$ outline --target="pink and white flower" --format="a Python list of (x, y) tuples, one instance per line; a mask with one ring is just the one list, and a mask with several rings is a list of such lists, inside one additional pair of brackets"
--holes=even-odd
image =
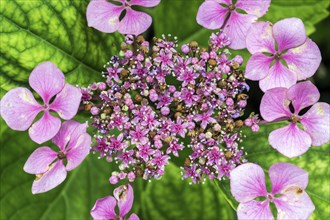
[[(63, 123), (60, 130), (52, 140), (52, 142), (58, 146), (59, 150), (58, 153), (47, 146), (40, 147), (33, 152), (26, 162), (23, 168), (25, 172), (36, 175), (37, 177), (32, 186), (32, 193), (34, 194), (46, 192), (54, 188), (63, 182), (67, 176), (67, 172), (72, 170), (79, 166), (89, 153), (91, 145), (91, 137), (87, 132), (86, 134), (87, 123), (81, 124), (75, 121), (71, 120)], [(64, 165), (64, 161), (66, 158), (66, 165)]]
[(313, 212), (315, 207), (312, 201), (305, 190), (308, 184), (308, 173), (304, 170), (291, 164), (279, 162), (271, 166), (269, 170), (269, 175), (272, 186), (272, 190), (268, 194), (266, 187), (264, 171), (259, 165), (251, 163), (245, 163), (232, 170), (230, 174), (230, 184), (231, 192), (235, 198), (240, 203), (237, 210), (238, 219), (241, 220), (251, 219), (258, 220), (268, 220), (275, 219), (270, 208), (270, 203), (274, 203), (277, 209), (277, 219), (303, 220), (308, 219)]
[[(131, 210), (134, 198), (134, 195), (133, 190), (130, 184), (129, 184), (117, 187), (114, 191), (114, 197), (112, 196), (108, 196), (97, 200), (95, 204), (90, 213), (95, 220), (105, 219), (108, 220), (121, 219), (125, 219), (125, 217), (129, 212)], [(126, 220), (139, 220), (139, 217), (134, 213), (130, 215), (130, 217)], [(119, 215), (117, 215), (115, 209), (118, 204), (119, 211)]]
[[(270, 0), (238, 0), (234, 4), (232, 0), (206, 0), (200, 7), (196, 18), (198, 23), (199, 24), (208, 29), (218, 29), (222, 28), (226, 34), (230, 39), (231, 43), (229, 47), (233, 49), (242, 49), (246, 47), (246, 40), (245, 42), (246, 35), (252, 23), (256, 21), (260, 17), (264, 15), (267, 11), (270, 4)], [(237, 9), (245, 12), (244, 14), (239, 12)]]
[[(297, 84), (289, 88), (276, 88), (266, 91), (261, 101), (260, 110), (262, 118), (269, 122), (273, 121), (284, 120), (290, 121), (290, 124), (282, 128), (272, 131), (269, 136), (269, 143), (282, 154), (288, 157), (293, 157), (298, 156), (304, 153), (312, 146), (319, 146), (326, 143), (330, 140), (330, 108), (329, 104), (322, 102), (317, 102), (320, 97), (319, 91), (317, 89), (310, 81), (306, 81)], [(312, 106), (307, 112), (302, 115), (301, 116), (300, 111), (310, 106)], [(298, 126), (299, 122), (302, 126), (303, 130)], [(293, 111), (289, 109), (292, 104)]]
[(214, 123), (218, 122), (213, 118), (212, 119), (213, 110), (210, 110), (201, 114), (196, 114), (196, 115), (194, 119), (197, 122), (201, 121), (200, 125), (201, 127), (201, 128), (205, 129), (208, 124), (210, 123)]
[(311, 39), (307, 38), (305, 28), (303, 22), (297, 18), (288, 18), (279, 21), (273, 25), (269, 22), (258, 22), (252, 25), (247, 35), (246, 40), (247, 48), (252, 55), (247, 63), (245, 77), (251, 80), (259, 81), (259, 85), (262, 90), (265, 91), (272, 88), (281, 87), (288, 88), (296, 83), (297, 81), (304, 80), (310, 77), (315, 73), (321, 62), (321, 56), (319, 48)]
[[(112, 33), (118, 31), (123, 34), (127, 34), (138, 35), (144, 32), (148, 29), (152, 22), (151, 16), (143, 12), (136, 11), (131, 8), (131, 6), (155, 7), (160, 3), (160, 0), (114, 0), (115, 2), (119, 2), (121, 5), (114, 4), (105, 0), (92, 0), (89, 4), (87, 8), (87, 16), (88, 26), (93, 27), (98, 30), (104, 32), (108, 33)], [(126, 12), (125, 16), (120, 20), (120, 17), (125, 10)]]
[[(44, 103), (41, 105), (36, 101), (32, 93), (29, 89), (21, 87), (15, 88), (5, 94), (1, 101), (1, 116), (6, 122), (9, 127), (14, 130), (23, 131), (29, 129), (29, 134), (32, 140), (40, 144), (53, 138), (59, 130), (61, 126), (61, 120), (58, 118), (50, 114), (50, 112), (56, 112), (63, 120), (70, 120), (75, 116), (78, 110), (82, 95), (79, 89), (65, 82), (64, 74), (51, 62), (44, 62), (35, 67), (31, 73), (29, 79), (29, 83), (32, 88), (42, 99)], [(33, 121), (40, 112), (44, 113), (40, 119), (33, 124)], [(56, 95), (55, 99), (50, 103), (51, 99)]]

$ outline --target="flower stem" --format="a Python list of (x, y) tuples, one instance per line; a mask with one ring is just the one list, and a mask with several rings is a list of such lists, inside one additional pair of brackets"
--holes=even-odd
[(225, 199), (234, 211), (237, 211), (237, 209), (235, 205), (231, 200), (228, 195), (227, 191), (223, 185), (224, 184), (218, 183), (215, 179), (214, 181), (215, 185), (216, 185), (220, 192), (224, 197)]
[(289, 118), (287, 117), (282, 117), (277, 119), (276, 119), (272, 121), (261, 120), (258, 124), (260, 125), (263, 124), (269, 124), (273, 123), (278, 122), (289, 120)]

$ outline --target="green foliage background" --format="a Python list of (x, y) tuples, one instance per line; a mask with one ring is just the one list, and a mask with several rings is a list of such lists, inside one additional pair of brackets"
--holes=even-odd
[[(85, 13), (88, 1), (76, 0), (0, 0), (0, 88), (1, 97), (10, 89), (19, 86), (28, 86), (27, 80), (31, 71), (38, 63), (48, 60), (52, 61), (65, 73), (67, 81), (73, 84), (83, 85), (100, 80), (100, 73), (110, 56), (117, 53), (122, 36), (118, 34), (104, 34), (87, 27)], [(113, 187), (109, 184), (108, 179), (114, 167), (104, 160), (98, 160), (96, 155), (90, 155), (80, 167), (69, 173), (67, 180), (57, 188), (41, 195), (31, 195), (31, 185), (34, 177), (23, 172), (22, 168), (29, 155), (39, 146), (28, 139), (27, 132), (15, 132), (10, 130), (1, 119), (0, 138), (0, 166), (1, 182), (0, 195), (0, 219), (90, 219), (89, 212), (96, 199), (112, 194)], [(220, 182), (208, 181), (203, 185), (190, 185), (188, 181), (181, 181), (179, 164), (173, 163), (166, 169), (166, 174), (161, 180), (148, 183), (141, 181), (134, 182), (135, 196), (134, 210), (143, 219), (159, 220), (164, 219), (184, 220), (189, 219), (207, 220), (220, 219), (235, 219), (236, 215), (234, 210), (237, 204), (230, 195), (228, 181)], [(330, 144), (310, 149), (306, 155), (293, 159), (287, 159), (272, 149), (267, 142), (269, 131), (281, 125), (262, 126), (260, 133), (243, 132), (248, 136), (242, 144), (248, 154), (247, 159), (260, 164), (267, 171), (271, 164), (280, 161), (290, 162), (308, 171), (310, 176), (310, 182), (307, 190), (317, 208), (311, 219), (330, 219), (330, 189), (329, 174)], [(275, 22), (279, 19), (287, 17), (299, 17), (304, 21), (307, 31), (320, 46), (323, 56), (323, 64), (314, 79), (323, 92), (321, 99), (329, 101), (328, 91), (329, 77), (327, 66), (329, 61), (329, 43), (326, 34), (326, 29), (329, 25), (329, 19), (318, 24), (328, 16), (329, 0), (273, 0), (267, 15), (261, 19)], [(201, 45), (206, 45), (210, 31), (204, 29), (196, 23), (195, 17), (202, 0), (162, 0), (161, 4), (154, 9), (143, 9), (153, 16), (154, 22), (145, 37), (170, 33), (177, 36), (182, 43), (197, 39)], [(244, 50), (238, 52), (248, 59), (248, 53)], [(78, 117), (79, 122), (89, 118)], [(258, 96), (258, 90), (250, 96)], [(258, 100), (253, 100), (257, 106)]]

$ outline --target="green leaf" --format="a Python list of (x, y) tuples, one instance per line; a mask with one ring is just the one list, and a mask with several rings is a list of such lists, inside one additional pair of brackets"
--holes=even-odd
[(236, 219), (236, 214), (226, 201), (223, 194), (215, 184), (208, 180), (203, 184), (189, 184), (188, 180), (181, 180), (181, 169), (170, 163), (166, 170), (165, 176), (158, 180), (154, 180), (147, 184), (146, 190), (142, 196), (142, 219), (155, 219), (159, 220), (166, 219), (188, 219), (192, 220), (196, 219), (200, 220), (205, 219), (205, 220), (214, 219)]
[(185, 1), (175, 0), (165, 0), (160, 3), (155, 9), (149, 12), (153, 14), (153, 18), (155, 34), (156, 36), (160, 36), (163, 34), (171, 34), (178, 37), (180, 41), (187, 38), (204, 28), (197, 24), (196, 19), (197, 12), (200, 5), (202, 4), (203, 0), (190, 0), (189, 2)]
[(320, 147), (313, 147), (308, 150), (308, 152), (299, 157), (293, 158), (287, 158), (272, 148), (268, 142), (268, 134), (272, 131), (283, 126), (283, 123), (275, 123), (277, 124), (265, 125), (261, 125), (261, 129), (257, 134), (249, 131), (245, 131), (246, 139), (243, 143), (244, 148), (247, 153), (247, 158), (250, 162), (257, 163), (263, 167), (267, 172), (271, 165), (278, 162), (287, 162), (295, 165), (305, 170), (309, 173), (309, 183), (306, 191), (311, 198), (316, 208), (312, 216), (312, 219), (330, 219), (330, 187), (329, 189), (330, 182), (329, 177), (330, 173), (329, 169), (330, 151), (330, 143), (327, 144)]
[(315, 25), (327, 17), (329, 13), (327, 9), (330, 3), (328, 0), (297, 0), (293, 1), (281, 0), (272, 0), (271, 5), (267, 13), (261, 20), (266, 20), (270, 21), (274, 23), (279, 20), (284, 18), (297, 17), (301, 19), (304, 23), (307, 31), (307, 35), (312, 34), (315, 30)]
[(40, 0), (34, 1), (12, 0), (2, 0), (0, 10), (0, 73), (1, 89), (7, 91), (14, 87), (27, 84), (28, 77), (32, 69), (38, 64), (44, 61), (51, 61), (57, 65), (66, 75), (66, 80), (72, 84), (86, 85), (101, 79), (101, 73), (103, 66), (119, 48), (119, 34), (105, 34), (87, 26), (86, 15), (86, 8), (89, 1), (74, 0), (76, 1), (58, 1)]
[[(89, 213), (94, 204), (96, 199), (104, 197), (112, 194), (113, 188), (109, 183), (108, 179), (114, 167), (104, 160), (98, 160), (96, 155), (91, 154), (87, 158), (78, 168), (68, 173), (67, 179), (58, 187), (46, 193), (34, 195), (30, 192), (34, 176), (23, 172), (23, 165), (31, 153), (39, 146), (31, 141), (26, 132), (18, 132), (7, 130), (1, 137), (0, 151), (1, 157), (1, 168), (0, 207), (1, 211), (0, 219), (59, 219), (89, 219), (91, 218)], [(50, 143), (43, 146), (49, 146), (55, 150), (58, 149)], [(3, 120), (1, 120), (1, 127), (4, 126)]]

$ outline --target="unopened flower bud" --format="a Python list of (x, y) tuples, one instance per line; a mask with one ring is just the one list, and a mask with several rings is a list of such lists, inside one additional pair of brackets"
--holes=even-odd
[(106, 114), (104, 113), (101, 114), (101, 119), (104, 119), (102, 120), (106, 119)]
[(142, 96), (140, 94), (136, 94), (134, 98), (136, 102), (141, 103), (142, 99)]
[(226, 105), (231, 106), (235, 103), (234, 102), (232, 98), (228, 98), (226, 101)]
[(234, 62), (230, 65), (234, 68), (232, 69), (238, 69), (240, 65), (236, 62)]
[(198, 47), (198, 42), (196, 41), (191, 41), (189, 45), (192, 50), (192, 51), (196, 51)]
[(94, 106), (90, 109), (90, 111), (92, 115), (96, 115), (99, 114), (100, 111), (98, 107)]
[(170, 109), (167, 107), (162, 107), (161, 110), (161, 114), (164, 115), (168, 115), (170, 113)]
[(226, 88), (227, 84), (227, 82), (225, 81), (220, 81), (218, 84), (219, 87), (222, 88)]
[(207, 133), (206, 131), (205, 138), (209, 139), (212, 138), (212, 133), (208, 131)]
[(190, 52), (190, 48), (188, 44), (184, 44), (183, 46), (182, 44), (181, 50), (184, 54), (188, 54)]
[(164, 142), (168, 144), (172, 141), (172, 138), (173, 137), (169, 136), (165, 138), (164, 141)]
[(244, 120), (244, 124), (249, 127), (250, 127), (254, 124), (253, 123), (252, 119), (249, 118)]
[(84, 111), (90, 111), (90, 110), (93, 106), (93, 105), (89, 103), (90, 104), (85, 105), (84, 109), (86, 110)]
[(208, 64), (212, 66), (216, 66), (217, 63), (215, 59), (209, 59), (208, 62)]
[(113, 185), (117, 184), (119, 180), (117, 176), (112, 175), (109, 180), (110, 184), (114, 184)]
[(145, 41), (144, 37), (141, 35), (140, 34), (137, 38), (137, 42), (141, 44), (141, 43)]
[(174, 116), (176, 118), (183, 116), (182, 115), (182, 113), (180, 112), (176, 112)]
[(217, 132), (219, 132), (221, 130), (221, 126), (217, 123), (213, 126), (213, 130)]
[(133, 52), (131, 50), (127, 50), (125, 53), (125, 57), (128, 58), (132, 57), (133, 56)]
[(247, 103), (247, 101), (245, 100), (241, 100), (236, 104), (241, 108), (242, 108), (246, 107)]
[(128, 76), (129, 71), (127, 69), (123, 69), (120, 73), (121, 78), (124, 78)]
[(255, 124), (251, 127), (251, 130), (254, 132), (258, 132), (259, 130), (259, 125)]
[(235, 127), (242, 127), (244, 124), (245, 123), (241, 120), (237, 120), (236, 122), (235, 120)]
[(199, 163), (202, 165), (206, 164), (204, 163), (206, 162), (204, 157), (200, 157), (199, 159)]
[(133, 173), (132, 171), (128, 173), (127, 176), (128, 180), (131, 182), (133, 182), (134, 181), (136, 177), (134, 173), (134, 171)]
[(236, 55), (233, 60), (233, 61), (238, 63), (240, 66), (243, 62), (243, 57), (239, 55)]
[(231, 151), (226, 151), (225, 154), (226, 159), (231, 159), (233, 155)]
[(127, 44), (124, 42), (122, 42), (121, 45), (121, 49), (122, 51), (126, 51), (128, 48)]

